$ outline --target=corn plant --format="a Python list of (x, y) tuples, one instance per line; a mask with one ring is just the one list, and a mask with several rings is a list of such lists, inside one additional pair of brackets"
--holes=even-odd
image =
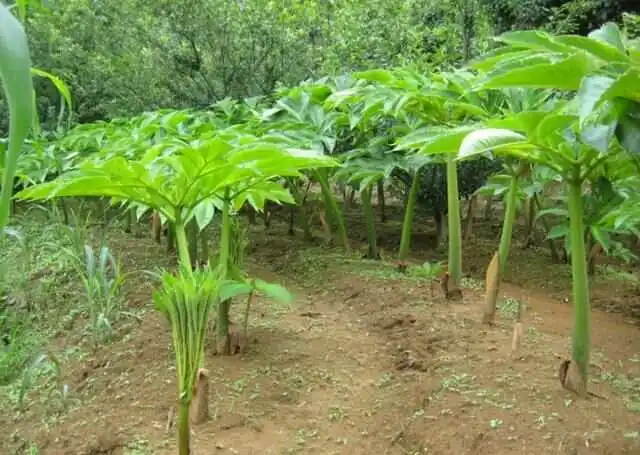
[(107, 246), (103, 246), (97, 255), (90, 245), (84, 245), (84, 269), (82, 275), (82, 279), (84, 290), (84, 295), (87, 301), (92, 332), (96, 343), (108, 341), (113, 335), (112, 323), (119, 317), (123, 299), (121, 291), (125, 276), (121, 273), (119, 265)]

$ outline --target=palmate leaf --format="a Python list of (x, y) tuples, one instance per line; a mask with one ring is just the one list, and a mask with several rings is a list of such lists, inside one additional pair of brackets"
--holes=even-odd
[(5, 5), (0, 4), (0, 77), (9, 109), (10, 122), (9, 129), (9, 144), (7, 150), (0, 157), (0, 167), (3, 171), (0, 195), (0, 233), (5, 226), (9, 215), (10, 202), (13, 190), (13, 181), (19, 156), (23, 143), (29, 132), (31, 125), (33, 113), (33, 85), (30, 71), (31, 66), (30, 55), (26, 36), (22, 26)]
[[(228, 188), (234, 193), (234, 199), (242, 196), (242, 192), (258, 188), (262, 191), (262, 199), (291, 201), (290, 196), (280, 186), (266, 182), (280, 176), (299, 176), (302, 169), (339, 166), (338, 162), (331, 158), (310, 153), (296, 152), (292, 153), (273, 144), (260, 142), (257, 138), (242, 134), (224, 133), (227, 140), (217, 137), (193, 147), (188, 145), (168, 155), (163, 155), (150, 151), (140, 161), (132, 161), (122, 157), (116, 157), (101, 161), (86, 162), (76, 171), (63, 175), (52, 182), (27, 188), (19, 194), (20, 198), (34, 200), (65, 196), (105, 196), (138, 202), (156, 210), (172, 220), (179, 214), (189, 219), (193, 211), (202, 202), (216, 197), (220, 198)], [(200, 214), (201, 223), (207, 217)]]
[(507, 129), (519, 132), (525, 135), (530, 136), (534, 134), (538, 126), (549, 114), (547, 111), (526, 111), (507, 116), (507, 117), (492, 119), (487, 121), (486, 123), (488, 127), (502, 129)]
[(597, 75), (592, 75), (584, 78), (582, 81), (577, 94), (580, 104), (579, 112), (581, 125), (589, 117), (599, 103), (603, 100), (605, 95), (614, 83), (615, 79), (609, 76)]

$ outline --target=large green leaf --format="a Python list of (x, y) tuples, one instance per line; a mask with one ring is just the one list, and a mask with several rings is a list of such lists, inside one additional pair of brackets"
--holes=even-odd
[(517, 67), (506, 72), (496, 71), (493, 75), (489, 74), (483, 85), (486, 88), (517, 87), (550, 88), (564, 90), (577, 90), (580, 86), (582, 79), (596, 68), (596, 64), (585, 53), (579, 52), (568, 56), (557, 62), (550, 61), (546, 63), (530, 64)]
[(583, 79), (577, 95), (579, 102), (579, 108), (580, 122), (583, 123), (591, 114), (603, 98), (605, 94), (615, 82), (613, 78), (607, 76), (597, 75), (590, 75)]
[(291, 152), (274, 143), (264, 143), (254, 136), (226, 131), (206, 141), (196, 140), (197, 147), (186, 144), (162, 154), (152, 148), (139, 160), (130, 160), (120, 155), (104, 160), (86, 161), (77, 171), (63, 175), (54, 181), (25, 189), (19, 194), (20, 198), (37, 200), (63, 196), (105, 196), (137, 202), (156, 210), (172, 220), (186, 208), (185, 216), (189, 219), (195, 210), (200, 225), (209, 221), (212, 215), (209, 202), (220, 198), (229, 190), (237, 209), (251, 196), (255, 200), (293, 201), (289, 193), (279, 185), (271, 180), (283, 176), (299, 176), (302, 169), (339, 166), (339, 162), (329, 157), (299, 151)]
[(26, 36), (23, 27), (4, 5), (0, 4), (0, 77), (8, 103), (10, 116), (9, 137), (9, 145), (4, 155), (0, 160), (0, 167), (3, 171), (2, 186), (0, 193), (0, 232), (5, 226), (8, 219), (13, 188), (13, 182), (18, 159), (23, 143), (29, 132), (33, 113), (33, 105), (32, 101), (33, 85), (30, 70), (31, 66), (30, 55)]
[(610, 100), (618, 97), (640, 102), (640, 68), (629, 68), (627, 71), (617, 77), (613, 83), (606, 91), (603, 95), (602, 100)]
[(587, 52), (607, 62), (626, 62), (630, 60), (627, 55), (614, 46), (610, 45), (609, 43), (582, 36), (574, 35), (566, 35), (556, 37), (555, 40), (560, 43), (568, 45)]
[(640, 103), (636, 103), (628, 101), (624, 110), (624, 114), (620, 116), (616, 130), (616, 136), (621, 145), (628, 151), (634, 154), (640, 154)]
[(526, 31), (515, 31), (505, 33), (498, 37), (498, 40), (510, 45), (518, 47), (522, 47), (530, 49), (542, 50), (554, 52), (565, 53), (571, 52), (571, 48), (563, 44), (558, 42), (548, 34), (544, 32), (536, 30), (528, 30)]

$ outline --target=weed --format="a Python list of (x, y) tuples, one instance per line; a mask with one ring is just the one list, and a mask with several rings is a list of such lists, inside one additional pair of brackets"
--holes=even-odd
[(426, 262), (420, 266), (413, 266), (409, 267), (408, 272), (410, 276), (427, 279), (429, 281), (433, 281), (437, 280), (440, 275), (444, 272), (444, 266), (442, 262)]
[(0, 384), (7, 384), (17, 377), (20, 373), (21, 369), (40, 343), (36, 335), (37, 332), (32, 329), (26, 319), (20, 318), (16, 312), (7, 309), (0, 314), (0, 335), (2, 338), (0, 341)]
[(7, 252), (0, 261), (0, 291), (3, 295), (3, 306), (10, 306), (19, 310), (25, 309), (29, 311), (33, 310), (34, 299), (32, 297), (32, 291), (33, 287), (30, 282), (31, 273), (34, 267), (35, 261), (33, 242), (23, 231), (15, 228), (6, 228), (1, 244), (1, 248)]
[(484, 284), (482, 281), (469, 277), (463, 277), (460, 283), (461, 287), (467, 289), (472, 290), (479, 291), (484, 289)]
[(149, 446), (149, 442), (145, 440), (136, 440), (127, 444), (124, 451), (124, 455), (151, 455), (153, 452)]
[(516, 299), (511, 298), (507, 298), (502, 300), (498, 303), (499, 312), (502, 317), (515, 318), (519, 311), (521, 307), (524, 307), (524, 303)]
[(496, 430), (494, 429), (498, 429), (503, 423), (504, 422), (500, 419), (491, 419), (490, 424), (490, 428)]
[[(47, 395), (47, 401), (51, 403), (57, 397), (64, 409), (66, 406), (66, 399), (68, 395), (68, 387), (65, 383), (61, 388), (58, 383), (61, 376), (60, 362), (54, 355), (50, 354), (40, 354), (23, 370), (18, 393), (18, 400), (17, 405), (19, 410), (23, 412), (25, 408), (25, 399), (27, 395), (35, 386), (37, 380), (44, 377), (48, 379), (54, 379), (53, 386), (50, 386)], [(52, 384), (49, 380), (46, 384)]]
[(628, 410), (632, 412), (640, 412), (640, 378), (631, 378), (625, 375), (620, 375), (613, 373), (607, 373), (605, 372), (600, 375), (600, 380), (608, 382), (612, 388), (613, 388), (623, 395)]
[(444, 390), (454, 392), (461, 392), (461, 391), (469, 388), (469, 384), (474, 378), (465, 373), (457, 375), (451, 377), (443, 379), (440, 384), (441, 390)]
[(376, 386), (380, 388), (384, 388), (388, 387), (393, 383), (394, 377), (392, 373), (386, 373), (377, 381), (376, 382)]
[(341, 422), (344, 418), (346, 414), (346, 412), (343, 407), (337, 406), (330, 406), (329, 409), (329, 415), (328, 417), (330, 422)]

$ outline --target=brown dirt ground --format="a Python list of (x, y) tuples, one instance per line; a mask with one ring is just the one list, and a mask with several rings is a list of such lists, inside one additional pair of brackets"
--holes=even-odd
[[(253, 228), (249, 258), (251, 274), (286, 284), (297, 296), (292, 309), (259, 300), (252, 314), (249, 347), (243, 355), (226, 358), (209, 355), (205, 362), (211, 373), (211, 421), (193, 429), (196, 455), (208, 454), (447, 454), (550, 454), (640, 454), (640, 413), (628, 409), (640, 403), (640, 331), (637, 323), (640, 300), (634, 284), (598, 276), (593, 285), (593, 315), (592, 390), (607, 399), (577, 400), (561, 388), (555, 374), (561, 359), (570, 353), (570, 274), (568, 266), (552, 264), (544, 250), (518, 248), (516, 239), (502, 295), (527, 302), (525, 338), (519, 359), (511, 360), (509, 353), (513, 320), (502, 314), (493, 329), (479, 324), (482, 288), (469, 279), (462, 303), (446, 303), (427, 281), (398, 277), (390, 262), (375, 264), (327, 248), (311, 247), (285, 235), (286, 227), (278, 222), (266, 233), (262, 227)], [(128, 290), (130, 308), (148, 308), (137, 325), (121, 332), (121, 339), (64, 365), (63, 374), (71, 394), (68, 408), (53, 410), (49, 401), (32, 401), (25, 415), (0, 414), (0, 453), (22, 453), (27, 441), (37, 441), (41, 454), (175, 454), (174, 428), (170, 429), (177, 390), (170, 336), (166, 321), (150, 307), (151, 284), (138, 277)], [(138, 271), (167, 263), (163, 250), (145, 238), (115, 235), (111, 246), (124, 255), (126, 269)], [(495, 223), (478, 225), (474, 239), (465, 244), (464, 263), (471, 276), (479, 279), (497, 241)], [(416, 223), (415, 260), (445, 257), (429, 248), (432, 236), (424, 220)], [(387, 252), (399, 242), (398, 213), (379, 231)], [(61, 351), (79, 344), (78, 334), (70, 333), (59, 338), (51, 349)], [(356, 213), (348, 219), (356, 242), (362, 240), (362, 219)]]

